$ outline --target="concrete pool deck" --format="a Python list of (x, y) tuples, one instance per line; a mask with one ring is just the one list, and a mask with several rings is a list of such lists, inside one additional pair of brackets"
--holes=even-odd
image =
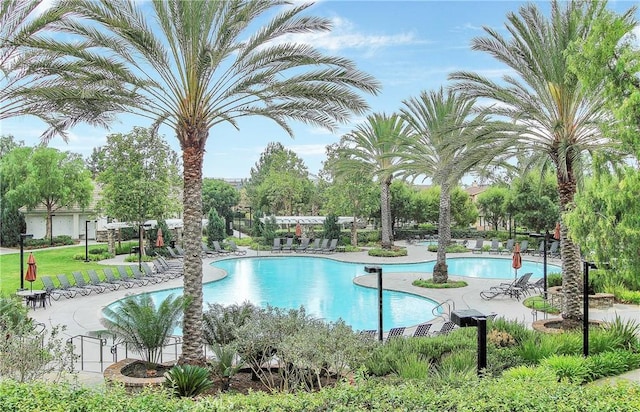
[[(536, 316), (542, 318), (545, 314), (533, 312), (519, 301), (506, 297), (497, 297), (488, 301), (481, 299), (479, 292), (505, 281), (504, 279), (483, 279), (455, 276), (449, 276), (457, 280), (463, 279), (468, 282), (468, 287), (453, 289), (426, 289), (412, 286), (414, 279), (430, 277), (428, 273), (403, 273), (383, 272), (383, 288), (405, 292), (429, 298), (439, 302), (450, 302), (451, 309), (475, 309), (486, 314), (495, 313), (499, 317), (519, 321), (530, 327)], [(66, 325), (65, 335), (72, 337), (104, 329), (100, 322), (101, 312), (104, 307), (115, 301), (127, 296), (153, 291), (182, 287), (183, 283), (182, 277), (167, 282), (83, 297), (79, 296), (72, 299), (62, 298), (43, 309), (30, 310), (30, 315), (34, 320), (50, 325)], [(246, 257), (285, 256), (317, 256), (366, 265), (421, 262), (435, 260), (436, 254), (428, 251), (426, 246), (407, 245), (408, 256), (393, 258), (379, 258), (369, 256), (366, 251), (345, 253), (321, 254), (271, 253), (267, 251), (257, 252), (249, 250)], [(592, 309), (588, 312), (591, 319), (610, 320), (618, 316), (624, 319), (638, 319), (640, 315), (640, 306), (615, 304), (613, 308), (605, 309)], [(210, 282), (224, 277), (224, 272), (211, 266), (211, 262), (236, 257), (203, 258), (203, 283)], [(92, 371), (79, 373), (80, 382), (99, 384), (103, 381), (100, 369), (110, 364), (110, 357), (106, 355), (105, 363), (98, 368), (94, 365)], [(377, 288), (377, 275), (371, 274), (356, 278), (355, 282), (363, 286)], [(498, 255), (462, 253), (450, 254), (449, 258), (460, 257), (501, 257)], [(101, 262), (107, 265), (132, 264), (124, 262), (124, 256)], [(442, 317), (436, 318), (430, 313), (425, 313), (424, 322), (440, 323), (444, 321)], [(527, 256), (523, 256), (524, 260), (541, 262), (543, 258)], [(548, 263), (559, 265), (560, 261), (556, 259), (549, 259)], [(407, 328), (406, 334), (413, 334), (413, 328)], [(86, 344), (86, 348), (91, 348), (92, 344)], [(501, 258), (510, 258), (507, 254)]]

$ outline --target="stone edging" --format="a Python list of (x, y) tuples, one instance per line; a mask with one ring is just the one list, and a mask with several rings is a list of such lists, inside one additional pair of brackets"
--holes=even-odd
[(127, 366), (136, 362), (140, 362), (139, 359), (126, 358), (107, 367), (103, 373), (106, 384), (115, 383), (119, 383), (124, 385), (124, 387), (130, 390), (137, 391), (141, 390), (145, 387), (150, 386), (158, 386), (163, 385), (166, 379), (164, 376), (145, 378), (127, 377), (120, 372)]

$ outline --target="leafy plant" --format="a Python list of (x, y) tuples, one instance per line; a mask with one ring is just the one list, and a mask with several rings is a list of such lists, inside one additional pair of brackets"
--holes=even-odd
[(628, 349), (638, 345), (640, 339), (638, 337), (640, 334), (640, 323), (634, 319), (630, 319), (625, 321), (617, 315), (614, 320), (605, 324), (604, 328), (620, 338), (622, 342), (622, 347)]
[(428, 279), (418, 279), (412, 282), (412, 285), (420, 287), (429, 288), (435, 288), (439, 289), (446, 288), (457, 288), (469, 286), (466, 281), (459, 281), (449, 280), (445, 283), (435, 283), (432, 278)]
[(229, 389), (231, 380), (236, 373), (240, 370), (242, 365), (236, 352), (232, 347), (219, 344), (211, 345), (216, 359), (209, 361), (212, 367), (213, 373), (221, 379), (222, 385), (222, 390), (225, 391)]
[(557, 377), (558, 381), (566, 380), (570, 382), (579, 383), (585, 382), (588, 378), (590, 371), (589, 367), (586, 361), (582, 356), (574, 355), (553, 355), (541, 361), (541, 366), (546, 367), (554, 371)]
[(105, 317), (101, 320), (104, 326), (122, 341), (127, 342), (141, 355), (149, 367), (160, 360), (162, 348), (167, 342), (178, 323), (185, 304), (183, 297), (176, 297), (172, 294), (168, 296), (156, 307), (150, 295), (143, 294), (141, 295), (128, 297), (120, 301), (119, 305), (114, 308), (105, 307), (104, 312)]
[(498, 347), (507, 347), (512, 346), (516, 344), (515, 340), (509, 333), (500, 331), (494, 329), (489, 332), (487, 336), (487, 341), (494, 345)]
[(638, 354), (623, 350), (616, 350), (614, 351), (604, 352), (589, 356), (587, 359), (587, 364), (589, 371), (589, 380), (594, 380), (609, 376), (614, 376), (619, 375), (631, 369), (637, 368), (640, 361), (640, 354)]
[(392, 257), (407, 256), (407, 248), (402, 248), (394, 247), (393, 249), (373, 248), (368, 251), (368, 256), (383, 257)]
[(174, 394), (179, 397), (194, 397), (211, 388), (214, 385), (209, 376), (209, 370), (204, 367), (186, 364), (175, 366), (165, 373), (166, 380), (165, 385), (173, 390)]
[(429, 375), (431, 361), (416, 353), (404, 353), (403, 358), (398, 360), (394, 372), (400, 377), (404, 379), (426, 379)]

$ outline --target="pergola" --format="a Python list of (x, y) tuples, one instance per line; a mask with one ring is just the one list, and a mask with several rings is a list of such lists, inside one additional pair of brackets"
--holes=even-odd
[[(277, 225), (299, 224), (302, 225), (319, 225), (323, 224), (326, 218), (325, 216), (273, 216), (275, 219)], [(351, 217), (346, 217), (338, 217), (337, 223), (341, 225), (346, 224), (351, 224), (355, 218)], [(259, 219), (264, 223), (267, 219), (271, 219), (271, 217), (264, 217)]]

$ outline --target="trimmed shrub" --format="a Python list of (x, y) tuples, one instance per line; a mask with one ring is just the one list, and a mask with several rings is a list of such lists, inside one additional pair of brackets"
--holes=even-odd
[(212, 387), (213, 383), (209, 377), (209, 370), (203, 367), (186, 364), (184, 365), (176, 365), (164, 374), (166, 378), (165, 385), (170, 388), (177, 397), (192, 397), (196, 396)]
[(408, 253), (406, 248), (399, 248), (389, 249), (376, 248), (368, 250), (368, 256), (383, 257), (392, 257), (407, 256)]

